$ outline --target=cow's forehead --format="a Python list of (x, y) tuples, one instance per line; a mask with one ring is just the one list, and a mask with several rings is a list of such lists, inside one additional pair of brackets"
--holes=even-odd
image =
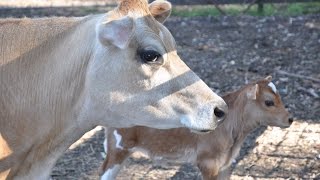
[(150, 14), (150, 12), (148, 6), (148, 0), (119, 0), (120, 3), (119, 4), (117, 9), (123, 14), (137, 13), (146, 14)]
[(136, 23), (136, 28), (148, 31), (151, 31), (157, 34), (159, 34), (160, 29), (160, 25), (159, 24), (151, 15), (146, 15), (148, 16), (142, 16), (136, 17), (134, 18)]
[(148, 39), (152, 38), (159, 43), (162, 44), (167, 51), (174, 51), (175, 49), (175, 42), (173, 37), (166, 27), (157, 21), (152, 17), (146, 17), (144, 18), (138, 18), (136, 19), (137, 37), (139, 39)]
[(159, 36), (163, 42), (166, 47), (168, 51), (175, 51), (176, 49), (176, 43), (172, 35), (169, 31), (165, 26), (161, 25), (160, 28)]

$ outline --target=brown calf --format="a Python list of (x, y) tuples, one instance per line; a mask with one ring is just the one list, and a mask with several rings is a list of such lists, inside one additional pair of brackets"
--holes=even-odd
[(101, 179), (114, 179), (119, 171), (121, 166), (126, 158), (132, 153), (137, 150), (142, 150), (148, 154), (153, 160), (161, 159), (169, 161), (176, 161), (189, 162), (197, 165), (203, 175), (203, 179), (226, 179), (229, 175), (227, 171), (232, 161), (238, 154), (241, 146), (249, 132), (262, 125), (278, 126), (284, 128), (289, 127), (293, 120), (289, 115), (283, 104), (275, 86), (271, 81), (271, 76), (268, 77), (255, 83), (250, 84), (232, 93), (227, 94), (223, 98), (229, 106), (229, 113), (226, 118), (216, 130), (210, 133), (202, 135), (191, 133), (187, 128), (182, 128), (167, 130), (158, 130), (145, 127), (135, 127), (127, 129), (106, 129), (106, 137), (105, 146), (107, 153), (107, 157), (102, 167), (104, 173)]

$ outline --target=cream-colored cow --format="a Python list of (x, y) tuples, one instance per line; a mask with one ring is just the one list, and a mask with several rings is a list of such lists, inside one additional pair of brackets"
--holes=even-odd
[(75, 141), (83, 134), (97, 125), (121, 128), (139, 125), (162, 129), (182, 127), (186, 127), (196, 131), (210, 131), (215, 129), (218, 121), (222, 120), (227, 110), (225, 102), (205, 85), (183, 62), (177, 54), (174, 39), (166, 28), (161, 24), (169, 15), (171, 11), (170, 3), (163, 1), (156, 1), (148, 5), (145, 0), (122, 0), (116, 9), (106, 14), (77, 18), (6, 19), (0, 21), (0, 179), (48, 179), (52, 168), (60, 155)]

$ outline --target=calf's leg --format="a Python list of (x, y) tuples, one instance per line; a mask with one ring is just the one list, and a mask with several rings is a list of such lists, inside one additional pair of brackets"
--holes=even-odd
[(110, 130), (109, 135), (108, 133), (108, 129), (106, 129), (105, 133), (107, 137), (107, 139), (105, 139), (104, 146), (106, 154), (106, 158), (101, 168), (101, 180), (108, 180), (115, 179), (126, 159), (130, 156), (131, 152), (128, 149), (132, 147), (129, 145), (134, 145), (135, 143), (129, 139), (125, 138), (124, 138), (119, 134), (117, 130)]
[(126, 159), (130, 156), (130, 152), (128, 150), (118, 149), (108, 149), (107, 157), (102, 166), (102, 170), (104, 170), (104, 172), (102, 172), (101, 180), (110, 180), (115, 179)]
[(220, 180), (229, 180), (231, 175), (231, 171), (230, 167), (227, 168), (222, 171), (219, 171), (217, 179)]
[(200, 162), (198, 162), (198, 167), (202, 175), (203, 179), (204, 180), (218, 180), (219, 171), (219, 167), (216, 162), (217, 161), (213, 160), (207, 159), (209, 160), (204, 160)]

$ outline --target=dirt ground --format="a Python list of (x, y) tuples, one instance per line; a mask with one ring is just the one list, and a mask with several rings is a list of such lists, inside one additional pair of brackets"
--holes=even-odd
[[(294, 17), (261, 17), (239, 16), (201, 17), (188, 18), (172, 17), (165, 23), (177, 41), (179, 55), (216, 93), (221, 94), (238, 88), (246, 83), (271, 74), (284, 102), (296, 120), (290, 128), (285, 129), (266, 127), (258, 129), (250, 134), (244, 144), (240, 154), (233, 166), (232, 179), (320, 179), (320, 58), (320, 14)], [(100, 126), (87, 134), (69, 149), (58, 161), (52, 173), (52, 179), (99, 179), (97, 172), (103, 160), (101, 153), (103, 149), (102, 144), (104, 136)], [(138, 154), (129, 160), (117, 179), (123, 180), (128, 179), (201, 179), (199, 172), (195, 167), (189, 164), (178, 165), (173, 163), (166, 167), (153, 167), (149, 159)], [(53, 15), (79, 16), (88, 14), (96, 11), (91, 8), (89, 12), (80, 8), (75, 7), (69, 8), (31, 9), (33, 8), (20, 9), (0, 8), (0, 18), (30, 16), (35, 17)], [(98, 12), (103, 12), (107, 8), (97, 7)]]

